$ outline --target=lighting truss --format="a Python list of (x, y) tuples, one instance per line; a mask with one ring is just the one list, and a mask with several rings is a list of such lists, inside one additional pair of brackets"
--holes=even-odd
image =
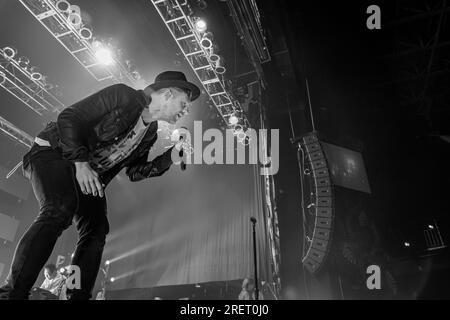
[[(279, 299), (281, 291), (280, 274), (280, 266), (281, 262), (280, 249), (280, 241), (278, 217), (278, 212), (276, 204), (276, 197), (274, 176), (270, 174), (267, 167), (263, 167), (264, 173), (262, 177), (263, 181), (266, 213), (268, 241), (271, 257), (271, 268), (274, 279), (273, 279), (275, 295), (276, 299)], [(261, 125), (261, 129), (265, 129), (266, 117), (265, 108), (261, 108), (262, 111), (259, 115), (259, 120)], [(269, 148), (269, 143), (266, 136), (262, 134), (261, 139), (261, 144)], [(262, 162), (264, 163), (268, 163), (267, 155), (264, 151)]]
[(0, 116), (0, 130), (7, 135), (25, 146), (29, 148), (31, 148), (32, 145), (34, 140), (30, 135), (16, 127), (5, 119)]
[(82, 36), (79, 30), (70, 23), (68, 13), (59, 11), (56, 5), (59, 0), (19, 0), (25, 7), (83, 67), (98, 81), (110, 79), (114, 82), (124, 82), (128, 80), (132, 85), (136, 85), (137, 80), (118, 59), (114, 58), (114, 64), (111, 66), (106, 66), (96, 59), (95, 51), (89, 41), (91, 37), (87, 38)]
[(215, 64), (210, 60), (208, 50), (202, 47), (200, 43), (202, 38), (195, 28), (193, 19), (189, 16), (186, 1), (181, 6), (178, 0), (150, 0), (156, 9), (191, 67), (211, 99), (225, 123), (229, 126), (229, 118), (235, 114), (241, 114), (241, 120), (246, 128), (252, 127), (244, 114), (239, 102), (228, 93), (223, 78), (215, 71)]
[(18, 61), (13, 57), (5, 53), (6, 49), (11, 50), (11, 48), (5, 47), (4, 49), (0, 49), (0, 86), (24, 103), (34, 111), (40, 115), (45, 111), (59, 112), (65, 107), (63, 103), (59, 101), (57, 97), (48, 88), (48, 84), (43, 76), (38, 80), (34, 80), (31, 70), (20, 66)]

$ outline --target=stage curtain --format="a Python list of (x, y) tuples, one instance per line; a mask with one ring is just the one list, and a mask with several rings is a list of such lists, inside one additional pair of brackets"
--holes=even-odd
[(104, 254), (104, 260), (108, 259), (112, 260), (108, 276), (115, 277), (115, 281), (109, 286), (110, 290), (199, 283), (214, 281), (226, 281), (254, 276), (252, 232), (250, 217), (254, 216), (257, 220), (257, 228), (258, 268), (260, 280), (270, 281), (270, 258), (260, 182), (259, 169), (254, 165), (192, 165), (184, 172), (176, 165), (162, 176), (131, 184), (122, 173), (108, 191), (108, 206), (110, 229)]

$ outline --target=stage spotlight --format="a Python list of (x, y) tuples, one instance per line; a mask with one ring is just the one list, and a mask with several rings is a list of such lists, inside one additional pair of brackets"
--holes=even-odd
[(237, 118), (234, 114), (230, 116), (229, 120), (229, 124), (234, 126), (235, 125), (237, 124), (239, 120), (238, 117)]
[(84, 27), (80, 29), (79, 32), (80, 37), (85, 40), (88, 40), (92, 38), (92, 31), (88, 28)]
[(22, 57), (19, 58), (17, 62), (18, 62), (19, 66), (24, 69), (25, 68), (29, 65), (30, 61), (27, 57), (22, 56)]
[(98, 61), (99, 62), (104, 65), (110, 65), (114, 63), (114, 59), (113, 59), (111, 51), (105, 48), (98, 48), (100, 49), (96, 50), (95, 55)]
[(410, 247), (410, 243), (408, 242), (404, 242), (404, 246), (406, 247)]
[(244, 130), (244, 129), (242, 125), (238, 124), (234, 126), (233, 129), (233, 134), (236, 135), (237, 135), (242, 132), (243, 134)]
[(242, 140), (243, 141), (245, 140), (247, 136), (245, 132), (242, 130), (243, 131), (239, 131), (237, 134), (237, 138), (242, 144)]
[(9, 47), (5, 47), (3, 50), (4, 55), (6, 59), (10, 59), (14, 58), (14, 57), (17, 53), (17, 49), (16, 49), (12, 47), (8, 46)]
[(211, 53), (209, 57), (210, 57), (211, 62), (216, 63), (220, 60), (220, 58), (217, 54)]
[(64, 273), (65, 272), (65, 268), (60, 268), (59, 272), (60, 270), (60, 273)]
[(109, 259), (108, 261), (107, 259), (105, 262), (105, 265), (109, 265), (110, 263)]
[(429, 230), (430, 229), (434, 229), (434, 226), (432, 225), (428, 225)]
[(212, 33), (213, 32), (208, 32), (203, 35), (203, 36), (200, 43), (201, 43), (201, 46), (206, 49), (211, 49), (213, 44), (212, 42), (214, 37)]
[(196, 30), (200, 33), (204, 33), (206, 31), (207, 27), (207, 26), (206, 22), (202, 19), (197, 19), (195, 22), (195, 26)]
[(220, 56), (218, 55), (219, 49), (218, 45), (217, 44), (213, 44), (213, 45), (210, 49), (209, 54), (209, 58), (211, 62), (216, 63), (220, 60)]
[(101, 41), (97, 40), (94, 39), (91, 44), (92, 48), (97, 49), (101, 48), (102, 46), (102, 45)]
[(44, 76), (40, 73), (38, 68), (36, 67), (31, 67), (29, 71), (31, 75), (31, 79), (36, 81), (40, 81), (43, 77)]
[(114, 276), (113, 278), (112, 276), (110, 279), (110, 282), (114, 282), (115, 280)]
[(55, 5), (58, 11), (62, 13), (66, 13), (69, 12), (70, 8), (70, 3), (68, 1), (64, 0), (58, 0)]
[(73, 258), (75, 254), (75, 253), (74, 251), (71, 255), (72, 260)]
[(233, 134), (236, 135), (241, 132), (243, 132), (244, 129), (242, 125), (238, 124), (234, 126), (233, 129)]
[(238, 134), (238, 139), (240, 143), (241, 143), (245, 146), (248, 146), (249, 145), (251, 141), (251, 137), (245, 134), (243, 134), (245, 135), (241, 138), (240, 139)]
[(219, 57), (221, 58), (216, 62), (215, 69), (218, 74), (224, 74), (226, 71), (225, 65), (225, 61), (223, 57)]

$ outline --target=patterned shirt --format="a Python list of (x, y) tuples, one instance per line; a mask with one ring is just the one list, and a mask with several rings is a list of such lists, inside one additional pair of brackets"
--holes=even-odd
[(89, 164), (97, 173), (104, 173), (129, 156), (137, 147), (144, 137), (150, 125), (145, 125), (141, 115), (134, 128), (122, 139), (114, 144), (97, 149), (89, 153)]

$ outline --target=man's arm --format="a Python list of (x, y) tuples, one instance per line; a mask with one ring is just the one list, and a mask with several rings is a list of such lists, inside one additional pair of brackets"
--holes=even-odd
[(142, 180), (151, 177), (160, 176), (166, 172), (170, 167), (172, 163), (172, 159), (171, 154), (174, 147), (172, 147), (165, 152), (151, 161), (147, 161), (147, 154), (146, 154), (139, 158), (126, 168), (126, 173), (130, 180), (130, 181), (134, 182)]
[(136, 94), (135, 90), (123, 84), (116, 84), (103, 89), (96, 93), (78, 102), (71, 106), (64, 109), (59, 115), (57, 121), (57, 125), (59, 133), (63, 155), (66, 159), (76, 162), (83, 162), (88, 161), (88, 150), (87, 146), (86, 135), (92, 127), (106, 115), (114, 109), (128, 104), (135, 98)]

